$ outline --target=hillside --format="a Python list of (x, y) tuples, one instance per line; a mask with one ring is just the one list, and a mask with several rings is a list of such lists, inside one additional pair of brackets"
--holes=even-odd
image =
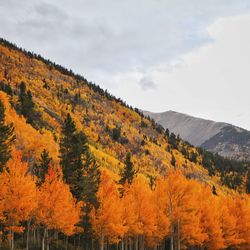
[(25, 51), (1, 39), (0, 46), (0, 201), (1, 242), (0, 249), (50, 249), (54, 250), (61, 249), (105, 250), (112, 249), (122, 250), (127, 249), (205, 249), (217, 250), (229, 248), (248, 249), (250, 242), (249, 194), (250, 190), (250, 165), (246, 162), (230, 160), (191, 145), (141, 113), (82, 77), (37, 55)]
[[(27, 117), (27, 120), (37, 133), (45, 134), (55, 139), (49, 143), (58, 145), (60, 138), (61, 125), (67, 114), (70, 113), (78, 128), (87, 135), (91, 150), (101, 167), (109, 169), (118, 174), (124, 165), (125, 157), (129, 151), (132, 155), (132, 160), (138, 171), (148, 176), (164, 175), (169, 168), (180, 168), (188, 175), (216, 186), (222, 183), (232, 187), (237, 187), (244, 190), (246, 183), (243, 179), (247, 170), (247, 166), (240, 163), (231, 162), (221, 158), (220, 162), (209, 154), (209, 163), (204, 165), (203, 153), (177, 137), (167, 134), (161, 126), (143, 116), (139, 111), (128, 106), (123, 102), (82, 77), (37, 55), (22, 50), (2, 39), (0, 45), (0, 88), (8, 94), (13, 108), (20, 114), (19, 100), (20, 96), (20, 86), (23, 84), (35, 103), (35, 110), (31, 117)], [(51, 148), (44, 143), (35, 149), (36, 154), (28, 159), (31, 165), (35, 163), (44, 148)], [(17, 146), (26, 152), (27, 158), (32, 154), (28, 152), (27, 146)], [(58, 162), (58, 155), (54, 152), (50, 152), (54, 160)], [(221, 175), (221, 181), (208, 175)], [(236, 177), (241, 180), (236, 186), (234, 182)], [(21, 138), (17, 143), (21, 143), (25, 139)], [(231, 172), (229, 177), (227, 172), (229, 168)], [(223, 169), (221, 169), (221, 162), (223, 162)]]
[(172, 132), (180, 135), (180, 137), (189, 142), (193, 145), (202, 147), (212, 152), (217, 153), (225, 157), (226, 157), (238, 160), (250, 160), (250, 131), (225, 123), (212, 121), (194, 117), (184, 114), (172, 111), (168, 111), (161, 113), (154, 113), (145, 111), (143, 114), (148, 115), (152, 118), (158, 123), (162, 125), (165, 129), (168, 128)]

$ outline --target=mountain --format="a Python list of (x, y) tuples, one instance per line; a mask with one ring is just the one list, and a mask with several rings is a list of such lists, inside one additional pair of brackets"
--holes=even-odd
[[(86, 80), (83, 76), (77, 75), (69, 70), (38, 55), (21, 49), (5, 40), (0, 39), (0, 87), (1, 93), (0, 97), (8, 107), (7, 114), (8, 122), (12, 122), (15, 126), (16, 139), (16, 148), (22, 151), (23, 156), (29, 163), (31, 167), (37, 163), (44, 148), (48, 150), (55, 163), (59, 164), (59, 156), (58, 151), (62, 124), (68, 113), (72, 117), (78, 130), (83, 132), (87, 136), (90, 149), (100, 167), (104, 168), (117, 175), (123, 168), (127, 153), (132, 154), (132, 161), (138, 172), (149, 178), (159, 175), (165, 175), (170, 168), (178, 168), (187, 176), (216, 187), (219, 190), (225, 190), (224, 185), (235, 189), (246, 190), (246, 184), (245, 177), (249, 167), (246, 163), (233, 161), (212, 154), (191, 145), (173, 134), (169, 134), (158, 124), (144, 115), (137, 109), (129, 106), (121, 100), (113, 96), (95, 84)], [(208, 140), (211, 136), (216, 134), (215, 129), (220, 130), (215, 126), (210, 133), (210, 137), (204, 135), (206, 131), (200, 132), (200, 137)]]
[(225, 157), (226, 157), (238, 160), (250, 160), (250, 131), (238, 127), (227, 123), (219, 122), (212, 121), (194, 117), (184, 114), (172, 111), (170, 111), (159, 113), (155, 113), (144, 111), (144, 114), (149, 116), (154, 119), (157, 123), (161, 124), (164, 128), (168, 128), (172, 133), (179, 134), (181, 138), (189, 142), (195, 146), (202, 147), (212, 152), (217, 153)]

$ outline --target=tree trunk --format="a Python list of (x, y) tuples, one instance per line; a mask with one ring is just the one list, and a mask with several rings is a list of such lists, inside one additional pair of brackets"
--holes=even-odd
[(49, 230), (47, 230), (47, 234), (46, 237), (47, 235), (46, 239), (47, 237), (46, 243), (47, 247), (46, 250), (49, 250), (49, 242), (50, 244), (49, 239)]
[(121, 243), (121, 250), (124, 250), (124, 238), (122, 238)]
[(128, 250), (128, 240), (129, 239), (125, 238), (125, 250)]
[(14, 232), (15, 231), (11, 230), (11, 250), (14, 250)]
[(181, 248), (180, 233), (180, 220), (178, 220), (177, 223), (177, 233), (178, 237), (177, 242), (177, 249), (180, 250)]
[(174, 242), (173, 231), (173, 227), (171, 224), (171, 231), (170, 244), (170, 250), (174, 250)]
[(30, 229), (30, 225), (31, 221), (29, 220), (28, 219), (27, 226), (27, 231), (26, 244), (26, 250), (29, 250), (29, 239)]
[(100, 241), (100, 250), (104, 250), (104, 236), (102, 233)]
[(45, 250), (45, 240), (47, 232), (47, 230), (45, 227), (42, 240), (42, 250)]
[(68, 236), (66, 236), (66, 250), (68, 250)]

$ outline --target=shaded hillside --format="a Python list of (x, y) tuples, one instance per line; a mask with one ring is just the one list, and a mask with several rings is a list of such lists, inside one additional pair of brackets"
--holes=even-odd
[(161, 113), (153, 113), (145, 111), (144, 114), (148, 115), (154, 119), (157, 123), (161, 124), (164, 128), (168, 128), (172, 132), (180, 135), (180, 137), (187, 141), (196, 146), (200, 146), (212, 152), (217, 153), (225, 157), (232, 158), (238, 160), (250, 160), (250, 132), (244, 129), (225, 123), (212, 121), (194, 117), (184, 114), (172, 111), (169, 111)]
[(202, 142), (201, 147), (203, 147), (210, 151), (219, 153), (219, 154), (229, 158), (234, 158), (240, 160), (250, 160), (250, 132), (246, 130), (230, 125), (226, 125), (228, 126), (223, 127), (219, 133), (214, 136), (203, 143)]
[[(73, 74), (73, 72), (29, 52), (24, 51), (1, 39), (0, 46), (0, 88), (8, 94), (13, 108), (17, 114), (25, 116), (29, 124), (38, 134), (47, 135), (55, 141), (49, 143), (59, 144), (62, 122), (69, 112), (75, 122), (78, 130), (83, 132), (87, 135), (91, 150), (101, 167), (109, 169), (118, 174), (124, 165), (125, 156), (131, 152), (133, 162), (137, 170), (145, 175), (153, 177), (159, 174), (165, 174), (168, 169), (175, 168), (182, 169), (186, 175), (204, 182), (217, 186), (221, 183), (243, 190), (247, 187), (243, 177), (246, 175), (247, 166), (243, 164), (232, 162), (219, 158), (226, 166), (230, 166), (231, 171), (230, 175), (225, 172), (221, 181), (216, 178), (211, 178), (208, 174), (221, 176), (220, 164), (209, 156), (209, 164), (204, 164), (203, 153), (184, 141), (167, 131), (153, 121), (143, 116), (139, 111), (128, 106), (123, 102), (81, 76)], [(29, 158), (29, 151), (27, 157), (31, 165), (35, 163), (34, 157)], [(22, 150), (27, 151), (28, 145), (19, 146)], [(54, 160), (58, 162), (58, 156), (54, 151), (53, 156)], [(234, 183), (235, 176), (240, 180), (235, 187)], [(45, 141), (39, 148), (48, 147)], [(19, 143), (24, 142), (21, 134)], [(238, 171), (240, 165), (242, 171)]]

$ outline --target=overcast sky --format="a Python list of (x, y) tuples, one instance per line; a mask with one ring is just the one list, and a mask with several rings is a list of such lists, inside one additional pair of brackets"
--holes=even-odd
[(130, 104), (139, 108), (157, 112), (173, 110), (205, 118), (232, 123), (250, 130), (250, 0), (75, 0), (0, 0), (0, 36), (69, 68), (101, 86)]

